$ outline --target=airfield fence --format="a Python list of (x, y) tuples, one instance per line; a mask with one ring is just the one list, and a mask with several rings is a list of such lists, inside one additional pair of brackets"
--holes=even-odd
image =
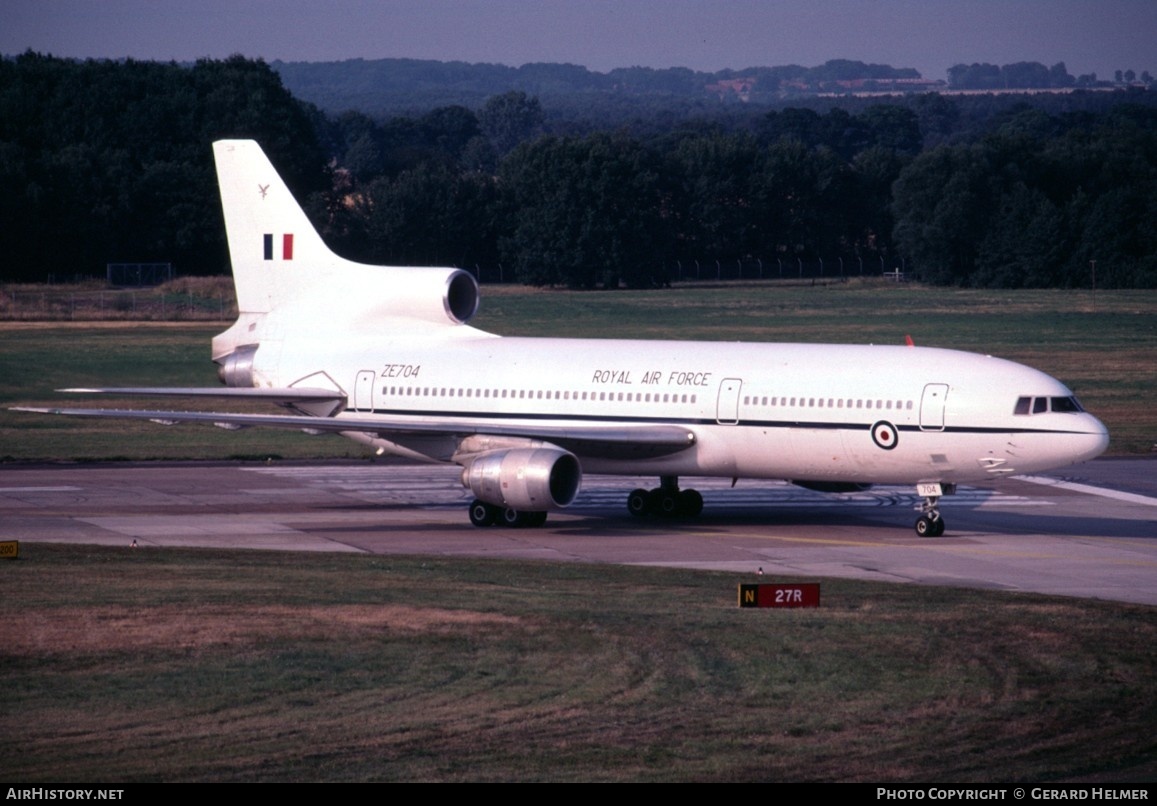
[[(793, 256), (776, 258), (685, 258), (666, 261), (660, 270), (659, 276), (668, 282), (795, 280), (834, 280), (873, 277), (904, 280), (908, 273), (905, 259), (897, 256), (839, 256), (823, 258), (807, 258)], [(496, 264), (459, 267), (472, 273), (479, 282), (485, 284), (508, 284), (517, 282), (516, 272), (512, 267)]]
[[(62, 284), (0, 284), (0, 321), (228, 321), (236, 318), (238, 312), (231, 277), (220, 276), (179, 278), (151, 287), (117, 287), (93, 280)], [(692, 259), (672, 261), (665, 265), (662, 284), (681, 283), (691, 286), (700, 282), (829, 282), (862, 277), (875, 277), (901, 281), (906, 278), (903, 260), (844, 258), (807, 260), (793, 257), (768, 260), (755, 259), (707, 260)], [(496, 265), (465, 267), (484, 285), (517, 283), (513, 270)]]
[(87, 283), (49, 286), (25, 284), (0, 287), (0, 321), (106, 321), (125, 320), (148, 321), (222, 321), (235, 318), (238, 312), (231, 281), (227, 278), (186, 278), (155, 287), (127, 289), (105, 287), (101, 284)]

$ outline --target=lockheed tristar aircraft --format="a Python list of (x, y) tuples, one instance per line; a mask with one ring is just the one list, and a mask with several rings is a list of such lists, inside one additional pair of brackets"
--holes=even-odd
[(1091, 459), (1106, 450), (1109, 434), (1062, 383), (1036, 370), (990, 356), (919, 347), (504, 338), (468, 326), (478, 307), (479, 289), (471, 274), (452, 268), (378, 267), (346, 261), (328, 249), (256, 142), (229, 139), (213, 144), (240, 314), (237, 322), (211, 342), (222, 388), (112, 388), (69, 390), (73, 392), (263, 400), (288, 410), (270, 415), (152, 410), (36, 409), (62, 414), (298, 429), (310, 433), (336, 432), (387, 454), (462, 466), (462, 482), (474, 495), (468, 514), (474, 525), (537, 526), (575, 499), (583, 474), (622, 474), (658, 477), (655, 489), (636, 489), (627, 496), (627, 509), (636, 516), (696, 516), (704, 502), (695, 490), (678, 488), (679, 476), (778, 479), (825, 492), (860, 490), (874, 483), (914, 485), (923, 502), (915, 527), (920, 536), (944, 533), (938, 500), (961, 483), (988, 482), (1013, 474), (1035, 473)]

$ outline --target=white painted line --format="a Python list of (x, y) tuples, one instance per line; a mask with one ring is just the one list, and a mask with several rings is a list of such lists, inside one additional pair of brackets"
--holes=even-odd
[(1023, 481), (1040, 485), (1058, 487), (1076, 492), (1099, 496), (1125, 502), (1157, 507), (1157, 498), (1142, 495), (1081, 484), (1048, 477), (1026, 476), (1017, 476), (1016, 478)]

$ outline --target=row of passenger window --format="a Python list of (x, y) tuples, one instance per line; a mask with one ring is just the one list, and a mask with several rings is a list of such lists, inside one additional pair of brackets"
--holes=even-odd
[[(382, 395), (394, 397), (432, 397), (535, 400), (561, 400), (693, 404), (697, 402), (697, 394), (613, 392), (543, 390), (398, 386), (382, 387)], [(895, 410), (913, 410), (913, 401), (773, 396), (743, 396), (743, 406)]]
[(414, 397), (457, 397), (462, 398), (548, 400), (605, 401), (656, 403), (697, 403), (697, 395), (690, 394), (576, 391), (544, 390), (525, 390), (431, 387), (382, 387), (382, 395), (387, 396)]
[(1013, 414), (1024, 415), (1045, 413), (1049, 411), (1063, 413), (1077, 413), (1085, 411), (1075, 397), (1025, 397), (1018, 398)]
[(744, 405), (771, 407), (793, 407), (855, 409), (897, 410), (913, 410), (913, 401), (889, 400), (818, 398), (762, 396), (745, 396), (743, 400)]

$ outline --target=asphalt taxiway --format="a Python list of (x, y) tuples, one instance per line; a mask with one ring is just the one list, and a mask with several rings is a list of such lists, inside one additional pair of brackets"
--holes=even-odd
[(587, 477), (577, 502), (539, 529), (474, 528), (465, 513), (471, 495), (461, 487), (457, 468), (376, 463), (169, 463), (0, 467), (0, 539), (92, 543), (139, 548), (183, 546), (418, 554), (681, 566), (794, 578), (843, 577), (1027, 591), (1157, 605), (1157, 461), (1141, 459), (1098, 460), (1048, 476), (1008, 479), (998, 488), (961, 487), (958, 494), (941, 500), (948, 533), (940, 538), (919, 538), (913, 530), (918, 499), (910, 488), (878, 487), (863, 493), (830, 496), (775, 482), (685, 479), (680, 483), (700, 489), (706, 502), (702, 517), (690, 522), (631, 518), (624, 507), (628, 491), (655, 481), (626, 477)]

